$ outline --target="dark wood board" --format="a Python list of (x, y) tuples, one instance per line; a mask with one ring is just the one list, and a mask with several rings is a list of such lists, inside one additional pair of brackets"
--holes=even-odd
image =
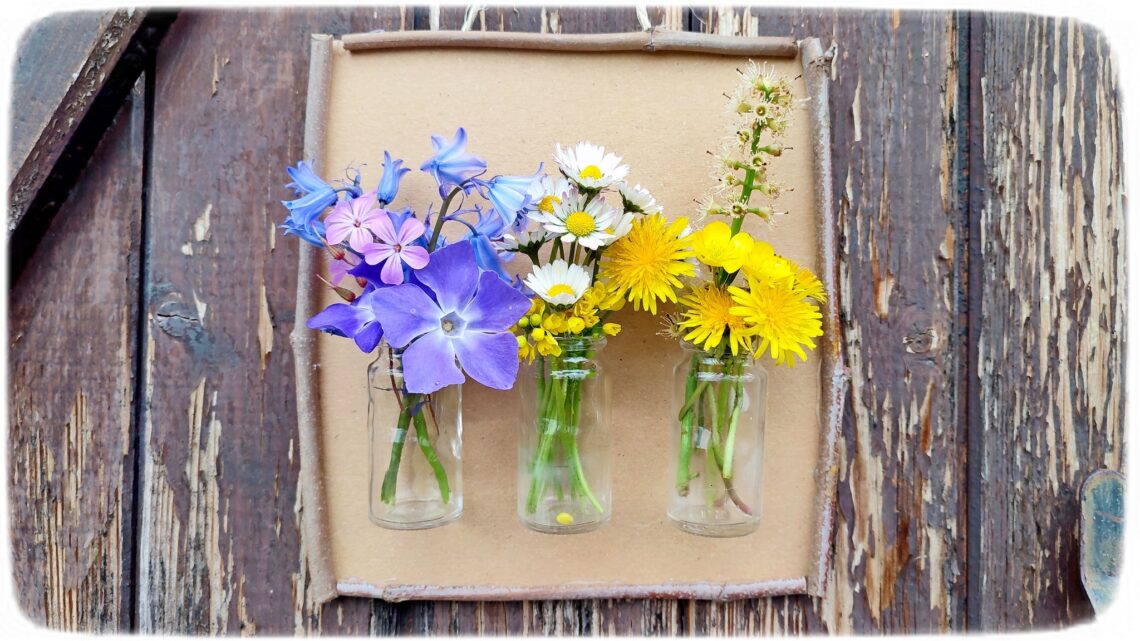
[(27, 27), (17, 45), (10, 95), (11, 113), (8, 165), (10, 176), (18, 169), (63, 97), (69, 90), (75, 77), (80, 73), (101, 30), (104, 14), (94, 11), (53, 14)]
[(142, 212), (144, 133), (144, 101), (141, 83), (122, 108), (76, 188), (61, 209), (24, 276), (14, 282), (9, 293), (9, 448), (8, 493), (16, 593), (21, 610), (32, 620), (55, 629), (112, 632), (130, 626), (134, 532), (135, 375)]
[[(109, 268), (148, 276), (138, 291), (128, 281), (114, 300), (140, 307), (144, 340), (137, 359), (108, 306), (54, 311), (76, 288), (44, 289), (23, 276), (10, 291), (12, 369), (11, 512), (16, 574), (22, 609), (56, 628), (131, 628), (160, 632), (412, 634), (663, 634), (899, 632), (1056, 627), (1089, 616), (1076, 565), (1076, 487), (1093, 468), (1123, 466), (1123, 206), (1117, 80), (1104, 38), (1078, 23), (1040, 18), (936, 13), (650, 8), (652, 24), (727, 34), (814, 36), (839, 46), (832, 81), (833, 172), (841, 222), (843, 313), (853, 389), (843, 429), (835, 555), (827, 596), (747, 600), (730, 603), (650, 600), (400, 604), (345, 598), (314, 608), (307, 598), (298, 502), (293, 365), (288, 344), (295, 287), (295, 243), (271, 235), (283, 195), (280, 166), (301, 154), (309, 34), (461, 26), (463, 9), (387, 9), (183, 13), (161, 45), (157, 64), (145, 241), (123, 221), (141, 209), (142, 150), (124, 156), (120, 119), (27, 268), (36, 282), (79, 283)], [(633, 9), (485, 8), (471, 27), (574, 33), (638, 29)], [(57, 318), (57, 336), (105, 332), (89, 352), (69, 353), (71, 371), (83, 372), (86, 415), (109, 430), (80, 431), (69, 446), (67, 426), (77, 397), (75, 384), (29, 365), (61, 358), (58, 338), (23, 330), (41, 318)], [(123, 344), (145, 397), (139, 426), (119, 414), (125, 375), (96, 364), (115, 362)], [(135, 454), (142, 459), (136, 532), (102, 530), (102, 519), (133, 492)], [(103, 232), (117, 224), (116, 241), (76, 266), (67, 242)], [(103, 463), (104, 476), (78, 484), (82, 506), (63, 492), (99, 467), (86, 464), (81, 479), (62, 465), (78, 452)], [(34, 486), (23, 481), (50, 459), (55, 467)], [(99, 214), (90, 219), (69, 214), (70, 205)], [(137, 549), (138, 585), (127, 565)]]

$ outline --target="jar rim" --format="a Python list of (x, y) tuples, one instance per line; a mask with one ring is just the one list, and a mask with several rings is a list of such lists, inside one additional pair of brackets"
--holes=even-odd
[(712, 359), (730, 361), (752, 361), (756, 360), (750, 351), (746, 349), (733, 356), (730, 351), (718, 356), (708, 352), (701, 346), (689, 341), (681, 340), (680, 344), (683, 350), (687, 352), (695, 352), (703, 354)]
[(607, 337), (603, 335), (552, 335), (553, 340), (561, 346), (567, 344), (579, 342), (597, 346), (604, 346), (607, 342)]

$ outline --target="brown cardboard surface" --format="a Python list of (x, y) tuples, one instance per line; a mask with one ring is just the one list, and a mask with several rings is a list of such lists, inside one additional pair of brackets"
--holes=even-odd
[[(408, 598), (422, 589), (459, 598), (577, 594), (643, 586), (646, 592), (683, 594), (698, 586), (780, 584), (796, 588), (818, 565), (815, 471), (820, 458), (824, 408), (819, 355), (792, 369), (767, 367), (771, 373), (761, 526), (757, 532), (737, 539), (710, 539), (684, 534), (665, 521), (669, 463), (665, 455), (670, 430), (672, 370), (681, 357), (676, 343), (656, 335), (659, 319), (627, 309), (617, 316), (626, 329), (607, 346), (603, 360), (613, 386), (614, 503), (612, 524), (596, 532), (569, 536), (542, 535), (522, 528), (515, 516), (517, 393), (492, 391), (469, 382), (464, 388), (464, 515), (458, 522), (431, 531), (400, 532), (381, 529), (368, 521), (368, 449), (366, 370), (369, 359), (348, 340), (322, 335), (317, 342), (320, 460), (332, 569), (340, 592)], [(541, 160), (553, 174), (552, 146), (586, 139), (621, 154), (631, 166), (630, 179), (647, 187), (671, 215), (694, 215), (694, 201), (711, 187), (709, 150), (717, 148), (726, 124), (723, 93), (731, 92), (745, 58), (683, 53), (586, 53), (460, 49), (428, 49), (346, 52), (334, 43), (329, 90), (326, 154), (316, 162), (325, 178), (341, 178), (345, 167), (361, 164), (366, 186), (378, 182), (385, 148), (415, 168), (431, 154), (430, 133), (451, 136), (459, 125), (468, 128), (469, 148), (486, 159), (493, 173), (530, 174)], [(796, 190), (781, 197), (777, 209), (791, 211), (771, 228), (750, 220), (749, 231), (774, 243), (779, 251), (819, 271), (818, 243), (807, 110), (801, 105), (784, 144), (791, 149), (773, 163), (772, 176)], [(413, 170), (405, 179), (397, 206), (413, 206), (418, 214), (439, 197), (429, 176)], [(801, 61), (772, 59), (767, 62), (796, 80), (797, 94), (804, 96)], [(526, 257), (519, 257), (513, 268), (526, 271)]]

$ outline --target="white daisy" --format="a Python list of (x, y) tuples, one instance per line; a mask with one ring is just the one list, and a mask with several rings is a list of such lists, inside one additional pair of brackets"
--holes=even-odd
[(554, 207), (567, 198), (572, 192), (576, 192), (576, 188), (563, 177), (555, 178), (549, 175), (544, 175), (540, 180), (534, 182), (528, 194), (532, 209), (538, 212), (553, 213)]
[(520, 232), (512, 233), (508, 233), (503, 236), (502, 248), (507, 251), (526, 251), (532, 248), (541, 245), (552, 235), (544, 229), (536, 230), (524, 230)]
[(607, 233), (611, 234), (613, 238), (605, 242), (606, 246), (612, 243), (630, 232), (635, 215), (627, 212), (620, 217), (614, 227), (607, 229)]
[(662, 208), (651, 194), (639, 184), (635, 186), (631, 186), (624, 182), (618, 183), (618, 189), (622, 199), (625, 211), (650, 215), (660, 213)]
[(628, 173), (630, 167), (622, 164), (622, 158), (612, 153), (606, 153), (604, 147), (594, 145), (588, 142), (580, 142), (574, 148), (563, 149), (560, 144), (556, 145), (555, 159), (561, 171), (565, 176), (585, 189), (592, 190), (600, 190), (624, 179)]
[(572, 191), (565, 200), (555, 206), (552, 213), (540, 211), (530, 215), (534, 219), (539, 220), (546, 230), (558, 235), (566, 242), (575, 242), (589, 249), (597, 249), (615, 238), (612, 230), (618, 221), (620, 214), (608, 205), (600, 198), (595, 198), (587, 204), (588, 196)]
[(524, 281), (525, 285), (549, 304), (561, 306), (574, 305), (590, 287), (590, 275), (583, 267), (558, 259), (546, 265), (536, 266)]

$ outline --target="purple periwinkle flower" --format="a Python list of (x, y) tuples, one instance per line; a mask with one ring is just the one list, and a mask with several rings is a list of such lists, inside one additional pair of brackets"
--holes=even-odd
[(530, 308), (530, 299), (504, 283), (494, 273), (478, 270), (472, 245), (464, 240), (432, 253), (430, 265), (414, 273), (416, 281), (375, 291), (373, 309), (390, 344), (403, 352), (405, 383), (408, 392), (425, 394), (465, 381), (464, 372), (482, 384), (495, 389), (508, 389), (513, 385), (518, 369), (518, 341), (509, 330)]
[(406, 219), (397, 232), (389, 216), (383, 216), (376, 225), (375, 233), (380, 242), (367, 244), (363, 250), (365, 262), (374, 265), (384, 263), (380, 273), (382, 282), (389, 285), (398, 285), (404, 282), (404, 273), (403, 268), (405, 264), (413, 270), (424, 268), (429, 262), (429, 254), (425, 248), (414, 244), (424, 233), (424, 227), (414, 218)]
[(530, 197), (529, 192), (536, 181), (540, 180), (543, 165), (540, 163), (538, 170), (533, 176), (496, 176), (486, 181), (480, 180), (476, 181), (482, 191), (491, 202), (501, 218), (505, 227), (514, 224), (520, 215), (524, 213), (530, 203)]
[(350, 247), (357, 252), (364, 252), (366, 247), (373, 241), (373, 234), (378, 234), (385, 222), (391, 229), (391, 222), (386, 212), (378, 207), (374, 191), (353, 199), (339, 202), (325, 220), (326, 230), (325, 237), (330, 245), (336, 245), (347, 240)]
[(438, 184), (441, 197), (446, 197), (453, 187), (460, 187), (469, 179), (486, 171), (486, 163), (475, 155), (466, 153), (466, 131), (461, 126), (457, 131), (454, 139), (449, 142), (439, 135), (432, 135), (432, 144), (435, 154), (421, 166), (421, 170), (431, 174)]
[(377, 197), (381, 206), (385, 206), (394, 201), (398, 192), (400, 182), (403, 176), (411, 171), (410, 169), (402, 166), (404, 160), (400, 159), (392, 159), (388, 151), (384, 151), (384, 168), (382, 178), (377, 189)]
[(351, 303), (334, 303), (312, 317), (306, 322), (309, 328), (339, 336), (353, 339), (361, 352), (370, 353), (375, 349), (383, 335), (382, 327), (375, 314), (375, 292), (381, 290), (368, 290)]

